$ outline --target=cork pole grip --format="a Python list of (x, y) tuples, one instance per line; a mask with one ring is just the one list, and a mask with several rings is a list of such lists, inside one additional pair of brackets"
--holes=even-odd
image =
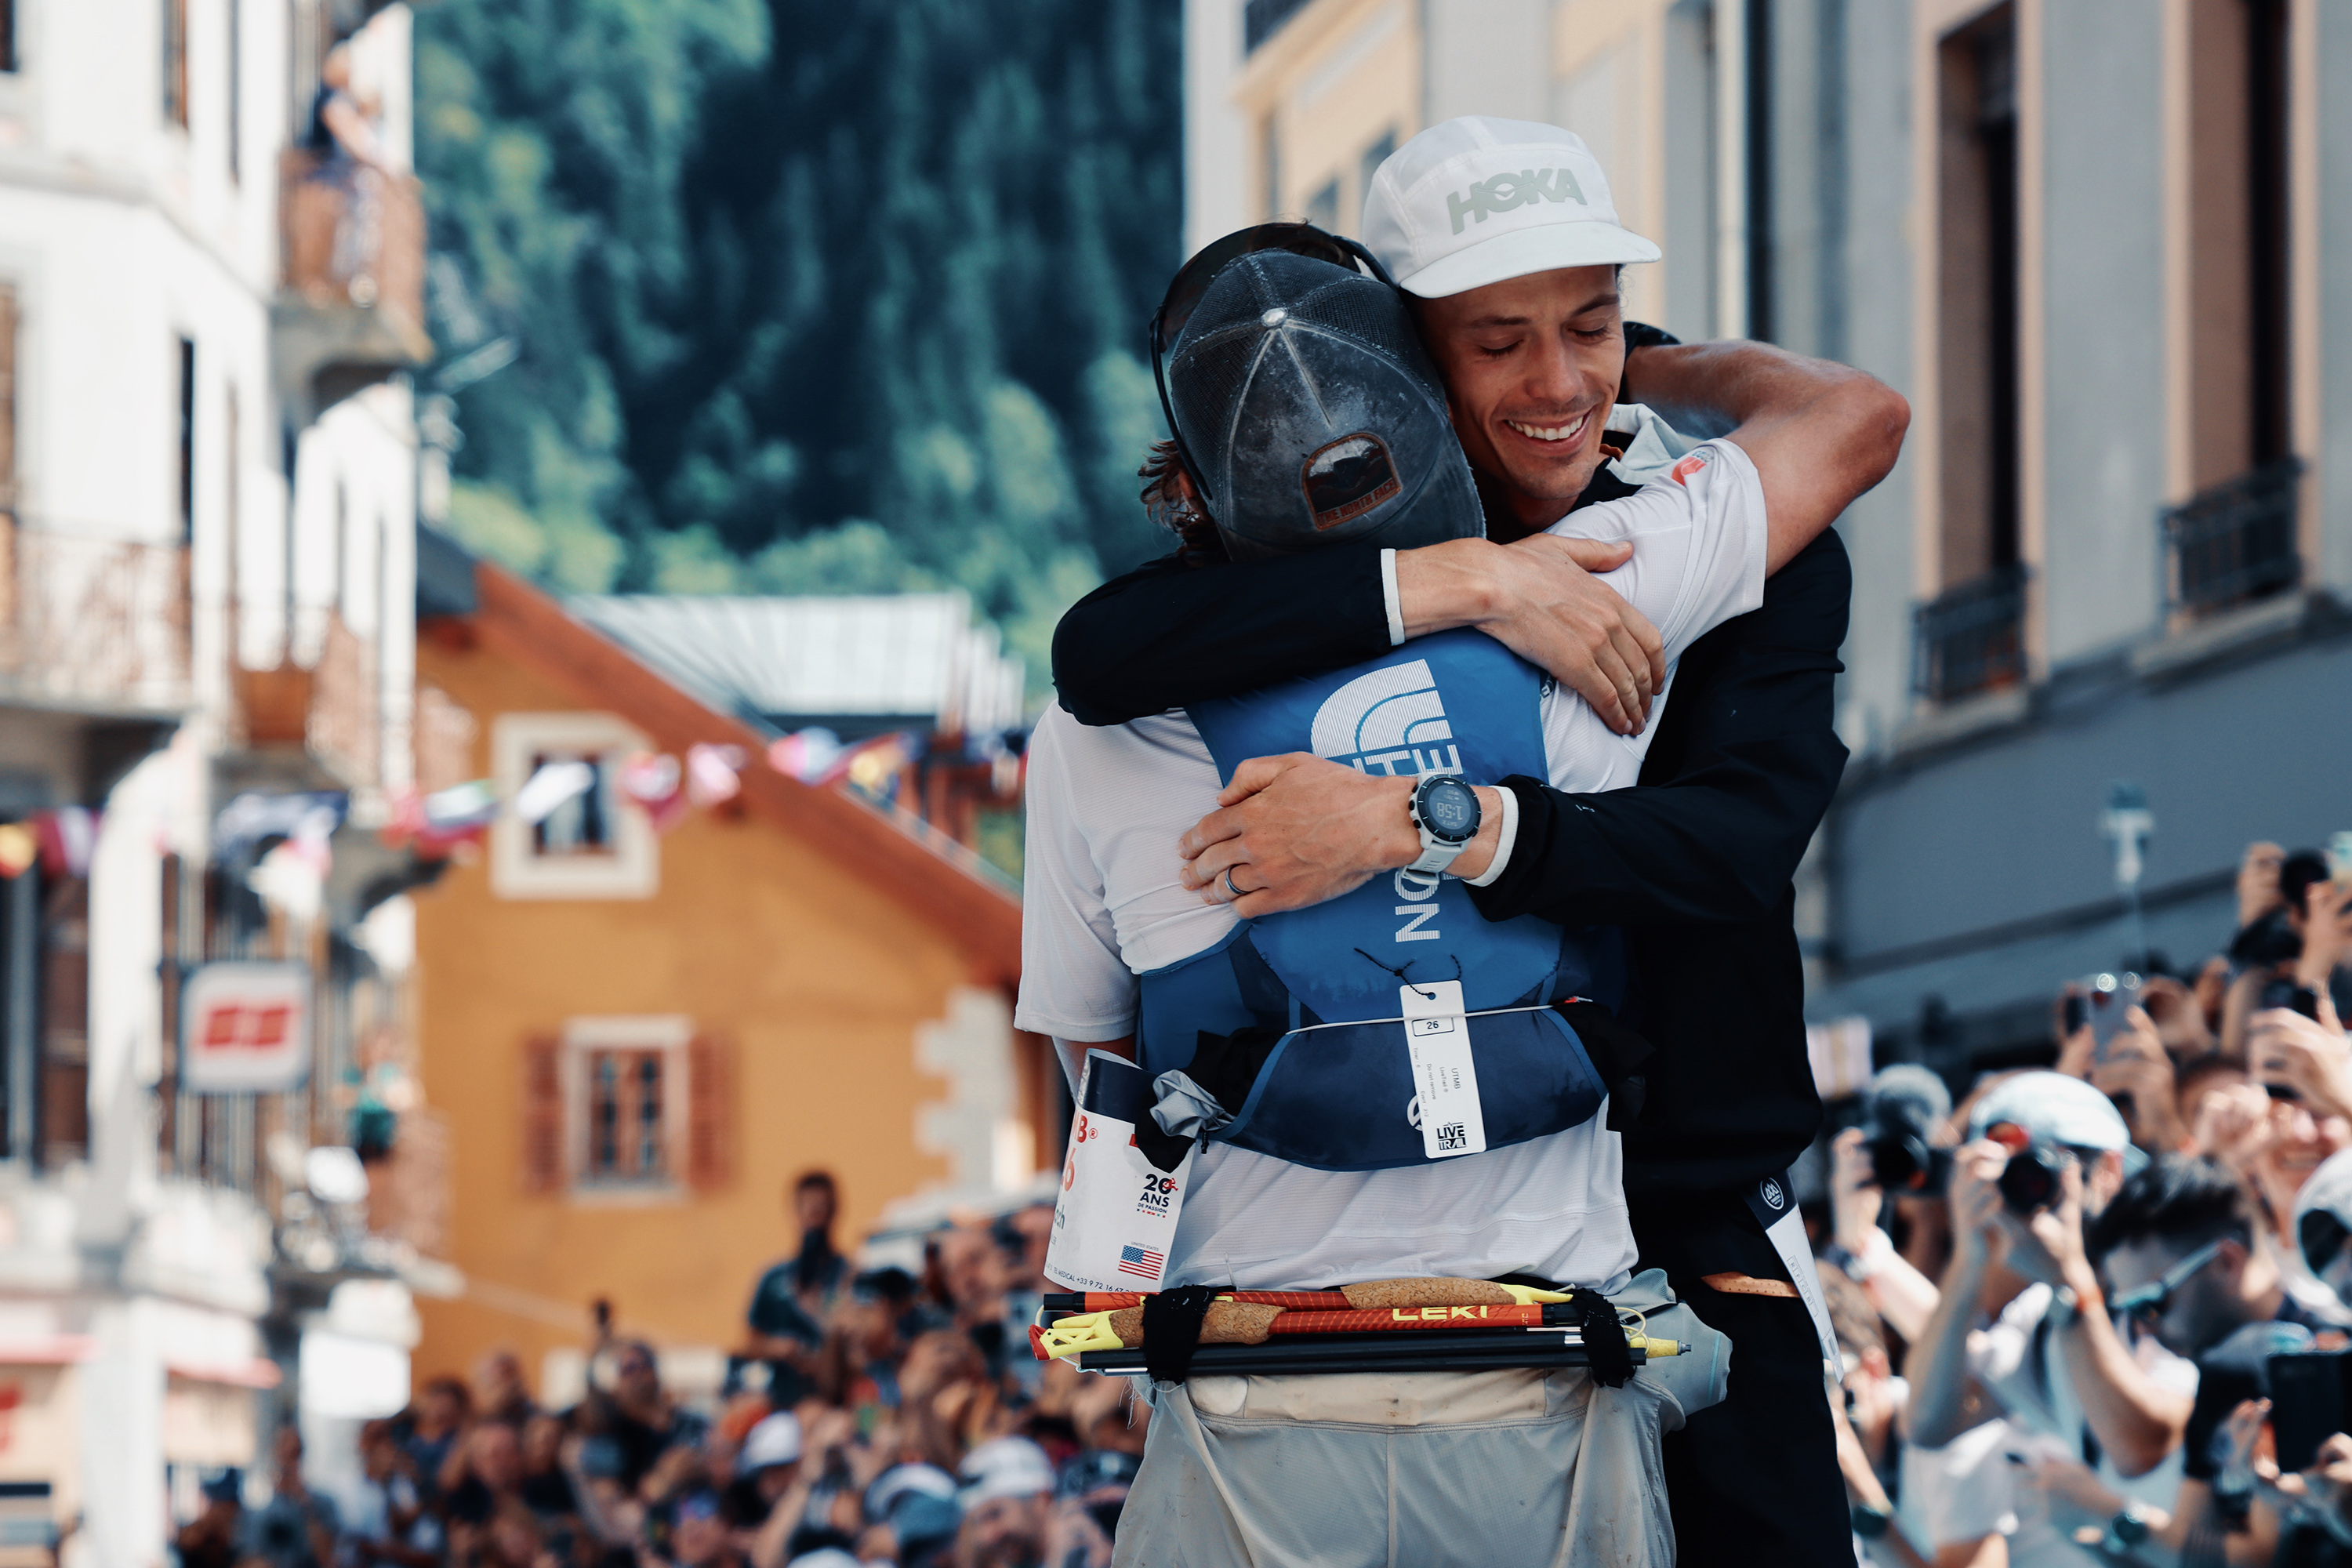
[[(1218, 1300), (1211, 1304), (1203, 1320), (1200, 1343), (1260, 1344), (1267, 1339), (1271, 1324), (1285, 1310), (1277, 1306)], [(1109, 1323), (1123, 1345), (1131, 1349), (1143, 1343), (1143, 1309), (1139, 1306), (1116, 1310), (1109, 1315)]]
[(1352, 1308), (1362, 1311), (1404, 1307), (1516, 1304), (1511, 1291), (1491, 1281), (1458, 1279), (1425, 1278), (1388, 1279), (1345, 1286), (1340, 1289)]

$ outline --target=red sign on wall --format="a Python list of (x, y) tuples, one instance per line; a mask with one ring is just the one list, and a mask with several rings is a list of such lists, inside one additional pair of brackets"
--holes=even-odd
[(277, 962), (229, 962), (202, 965), (190, 973), (183, 995), (181, 1084), (191, 1092), (280, 1092), (297, 1086), (307, 1077), (310, 1062), (310, 975), (305, 964)]

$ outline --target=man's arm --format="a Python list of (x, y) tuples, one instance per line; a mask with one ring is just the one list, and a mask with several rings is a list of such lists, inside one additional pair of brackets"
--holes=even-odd
[(1840, 539), (1825, 532), (1767, 584), (1762, 607), (1707, 633), (1683, 658), (1666, 720), (1644, 767), (1643, 778), (1671, 783), (1572, 795), (1525, 776), (1507, 781), (1518, 802), (1516, 840), (1504, 869), (1492, 884), (1471, 894), (1484, 916), (1498, 921), (1532, 913), (1562, 924), (1725, 923), (1761, 921), (1776, 910), (1841, 779), (1847, 753), (1832, 723), (1852, 569)]
[(1971, 1323), (1994, 1254), (1990, 1227), (2001, 1202), (1995, 1182), (2005, 1155), (1997, 1147), (1973, 1143), (1957, 1152), (1948, 1190), (1952, 1212), (1953, 1251), (1936, 1307), (1923, 1332), (1914, 1342), (1905, 1365), (1911, 1390), (1906, 1415), (1911, 1442), (1922, 1448), (1943, 1447), (1975, 1423), (1968, 1393), (1972, 1380), (1967, 1350)]
[(1410, 637), (1467, 626), (1486, 631), (1580, 695), (1618, 732), (1637, 732), (1665, 678), (1661, 640), (1646, 617), (1593, 575), (1621, 566), (1632, 552), (1627, 545), (1540, 535), (1508, 546), (1472, 538), (1393, 552), (1397, 623), (1392, 627), (1381, 549), (1344, 545), (1307, 555), (1245, 563), (1216, 562), (1186, 566), (1171, 555), (1107, 583), (1073, 605), (1055, 627), (1053, 674), (1059, 700), (1083, 724), (1104, 726), (1368, 660), (1390, 650), (1398, 631)]
[(1862, 371), (1752, 342), (1712, 342), (1651, 349), (1628, 364), (1627, 392), (1681, 429), (1731, 424), (1727, 437), (1748, 455), (1762, 484), (1768, 524), (1767, 573), (1783, 566), (1893, 468), (1909, 422), (1909, 404), (1901, 395)]
[[(1339, 547), (1290, 559), (1185, 566), (1172, 555), (1112, 580), (1072, 606), (1055, 630), (1053, 675), (1061, 703), (1084, 724), (1108, 725), (1365, 661), (1393, 647), (1395, 632), (1412, 637), (1475, 625), (1561, 681), (1618, 733), (1638, 733), (1665, 678), (1661, 639), (1647, 619), (1592, 575), (1623, 564), (1625, 547), (1539, 536), (1506, 546), (1471, 539), (1394, 553), (1392, 606), (1377, 548)], [(1627, 322), (1628, 371), (1676, 340), (1640, 323)], [(1699, 417), (1718, 418), (1702, 392), (1688, 394)]]

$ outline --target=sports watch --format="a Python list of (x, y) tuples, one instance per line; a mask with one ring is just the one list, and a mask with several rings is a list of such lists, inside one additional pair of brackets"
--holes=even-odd
[(1482, 811), (1474, 788), (1454, 774), (1430, 774), (1420, 777), (1409, 798), (1409, 815), (1420, 837), (1423, 852), (1407, 868), (1421, 873), (1440, 873), (1446, 869), (1475, 836), (1482, 823)]

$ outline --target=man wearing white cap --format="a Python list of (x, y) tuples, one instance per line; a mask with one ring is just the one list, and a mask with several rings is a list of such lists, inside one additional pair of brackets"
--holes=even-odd
[[(2192, 1364), (2105, 1312), (2084, 1233), (2148, 1160), (2129, 1141), (2126, 1121), (2107, 1097), (2084, 1080), (2053, 1072), (2020, 1073), (1981, 1097), (1969, 1113), (1969, 1142), (1956, 1151), (1948, 1191), (1954, 1249), (1937, 1310), (1908, 1360), (1911, 1440), (1925, 1449), (1940, 1447), (1986, 1418), (1979, 1389), (2008, 1416), (2008, 1447), (2042, 1458), (2091, 1459), (2095, 1480), (2122, 1501), (2169, 1510), (2181, 1480), (2179, 1441), (2198, 1380)], [(2021, 1500), (2008, 1546), (2011, 1563), (2060, 1565), (2082, 1560), (2066, 1533), (2029, 1499)], [(1990, 1280), (2005, 1265), (2025, 1286), (1986, 1324), (1978, 1314)], [(2019, 1178), (2047, 1179), (2046, 1202), (2026, 1207), (2040, 1192)]]
[[(1891, 468), (1908, 416), (1901, 398), (1866, 375), (1750, 343), (1681, 348), (1661, 333), (1634, 338), (1621, 317), (1617, 269), (1659, 253), (1618, 223), (1603, 174), (1578, 138), (1555, 127), (1470, 118), (1424, 131), (1381, 166), (1367, 201), (1367, 242), (1411, 301), (1486, 507), (1486, 537), (1423, 547), (1144, 570), (1106, 586), (1066, 617), (1055, 641), (1061, 705), (1087, 725), (1109, 725), (1365, 660), (1412, 637), (1476, 626), (1587, 697), (1617, 689), (1608, 707), (1546, 696), (1546, 739), (1589, 762), (1616, 747), (1602, 784), (1502, 778), (1479, 827), (1472, 901), (1488, 922), (1534, 914), (1565, 926), (1622, 925), (1644, 1001), (1633, 1021), (1659, 1049), (1649, 1068), (1649, 1109), (1624, 1136), (1624, 1186), (1643, 1262), (1664, 1268), (1681, 1299), (1735, 1342), (1729, 1397), (1667, 1442), (1667, 1469), (1683, 1561), (1831, 1562), (1850, 1549), (1823, 1379), (1825, 1319), (1801, 1294), (1815, 1283), (1784, 1175), (1820, 1122), (1805, 1051), (1790, 881), (1845, 761), (1830, 722), (1850, 576), (1828, 522)], [(1689, 427), (1729, 432), (1727, 445), (1687, 456), (1653, 483), (1711, 487), (1762, 516), (1763, 605), (1686, 645), (1673, 707), (1643, 731), (1645, 707), (1669, 679), (1643, 617), (1591, 613), (1641, 580), (1644, 539), (1633, 537), (1588, 580), (1571, 563), (1594, 543), (1580, 508), (1636, 497), (1615, 457), (1646, 425), (1637, 409), (1612, 407), (1632, 394)], [(1412, 861), (1419, 851), (1390, 782), (1300, 754), (1244, 763), (1217, 811), (1187, 836), (1185, 882), (1248, 918), (1318, 904)]]

